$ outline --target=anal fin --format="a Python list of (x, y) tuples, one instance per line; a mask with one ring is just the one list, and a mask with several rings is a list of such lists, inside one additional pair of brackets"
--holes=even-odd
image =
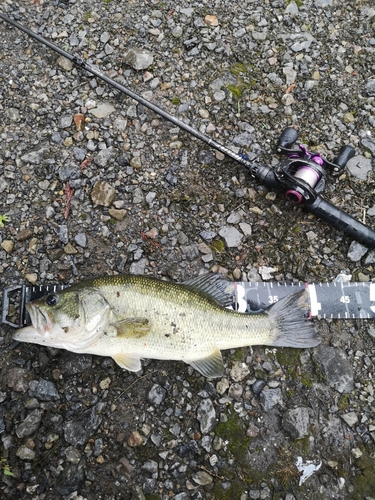
[(183, 360), (188, 364), (192, 366), (204, 376), (208, 378), (215, 378), (222, 377), (224, 372), (224, 367), (221, 352), (219, 349), (215, 349), (209, 356), (195, 360)]
[(136, 372), (140, 371), (142, 367), (139, 355), (134, 354), (130, 354), (120, 353), (115, 355), (114, 354), (113, 358), (120, 367), (132, 372)]

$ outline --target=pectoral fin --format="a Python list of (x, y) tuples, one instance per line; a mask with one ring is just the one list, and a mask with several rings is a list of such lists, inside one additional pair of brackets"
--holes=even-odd
[(221, 352), (218, 348), (207, 357), (196, 360), (186, 360), (184, 361), (192, 366), (204, 376), (208, 378), (213, 378), (222, 377), (224, 372), (224, 367)]
[(133, 354), (128, 354), (120, 353), (115, 355), (114, 354), (113, 358), (119, 366), (129, 371), (136, 372), (140, 371), (142, 367), (139, 355)]
[(117, 337), (126, 338), (140, 338), (146, 335), (150, 332), (151, 326), (149, 320), (145, 318), (128, 318), (117, 322), (111, 325), (115, 331)]

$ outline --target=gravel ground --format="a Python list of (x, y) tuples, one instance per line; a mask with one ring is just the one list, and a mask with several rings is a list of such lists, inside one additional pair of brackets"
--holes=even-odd
[[(316, 321), (323, 343), (312, 350), (245, 348), (224, 352), (225, 377), (212, 383), (181, 362), (146, 361), (141, 375), (125, 372), (110, 359), (12, 342), (11, 329), (0, 326), (1, 365), (0, 392), (0, 497), (6, 499), (262, 499), (375, 499), (375, 429), (374, 404), (375, 326), (371, 321), (320, 321)], [(270, 192), (255, 183), (244, 169), (104, 83), (71, 66), (58, 55), (0, 21), (0, 214), (9, 216), (0, 229), (0, 288), (19, 283), (72, 283), (95, 275), (129, 272), (182, 281), (207, 270), (220, 271), (237, 280), (261, 280), (262, 267), (272, 268), (271, 280), (331, 281), (342, 271), (363, 282), (374, 278), (375, 254), (299, 208), (288, 206), (282, 195)], [(1, 10), (66, 50), (77, 53), (121, 83), (225, 145), (275, 167), (275, 141), (286, 126), (295, 125), (303, 142), (332, 159), (343, 144), (352, 144), (357, 152), (345, 173), (328, 181), (325, 197), (355, 217), (375, 227), (375, 10), (370, 0), (263, 0), (182, 2), (150, 0), (4, 0)], [(72, 194), (69, 211), (66, 206), (66, 191)]]

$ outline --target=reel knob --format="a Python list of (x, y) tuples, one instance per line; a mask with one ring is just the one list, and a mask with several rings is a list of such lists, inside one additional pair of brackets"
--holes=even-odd
[(277, 147), (277, 151), (280, 152), (284, 151), (288, 153), (291, 149), (293, 145), (297, 140), (298, 139), (298, 135), (297, 131), (293, 128), (291, 127), (287, 127), (289, 128), (284, 129), (281, 134), (278, 140)]
[(343, 170), (349, 160), (355, 156), (355, 150), (352, 146), (348, 145), (346, 145), (341, 148), (338, 156), (334, 159), (332, 163), (335, 165), (334, 170), (335, 173), (339, 173), (342, 169)]

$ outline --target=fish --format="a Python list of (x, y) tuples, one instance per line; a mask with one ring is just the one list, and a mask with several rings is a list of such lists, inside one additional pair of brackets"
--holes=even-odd
[(235, 292), (235, 284), (215, 273), (208, 273), (191, 279), (183, 283), (168, 282), (158, 278), (141, 275), (118, 275), (93, 278), (27, 303), (26, 307), (32, 324), (16, 331), (14, 335), (14, 340), (65, 349), (74, 352), (112, 357), (119, 366), (131, 372), (140, 372), (142, 359), (153, 359), (183, 361), (209, 379), (222, 377), (224, 373), (222, 350), (254, 345), (281, 347), (310, 348), (320, 344), (317, 330), (305, 314), (308, 309), (308, 298), (305, 290), (294, 293), (276, 302), (262, 313), (248, 314), (237, 312), (229, 307)]

